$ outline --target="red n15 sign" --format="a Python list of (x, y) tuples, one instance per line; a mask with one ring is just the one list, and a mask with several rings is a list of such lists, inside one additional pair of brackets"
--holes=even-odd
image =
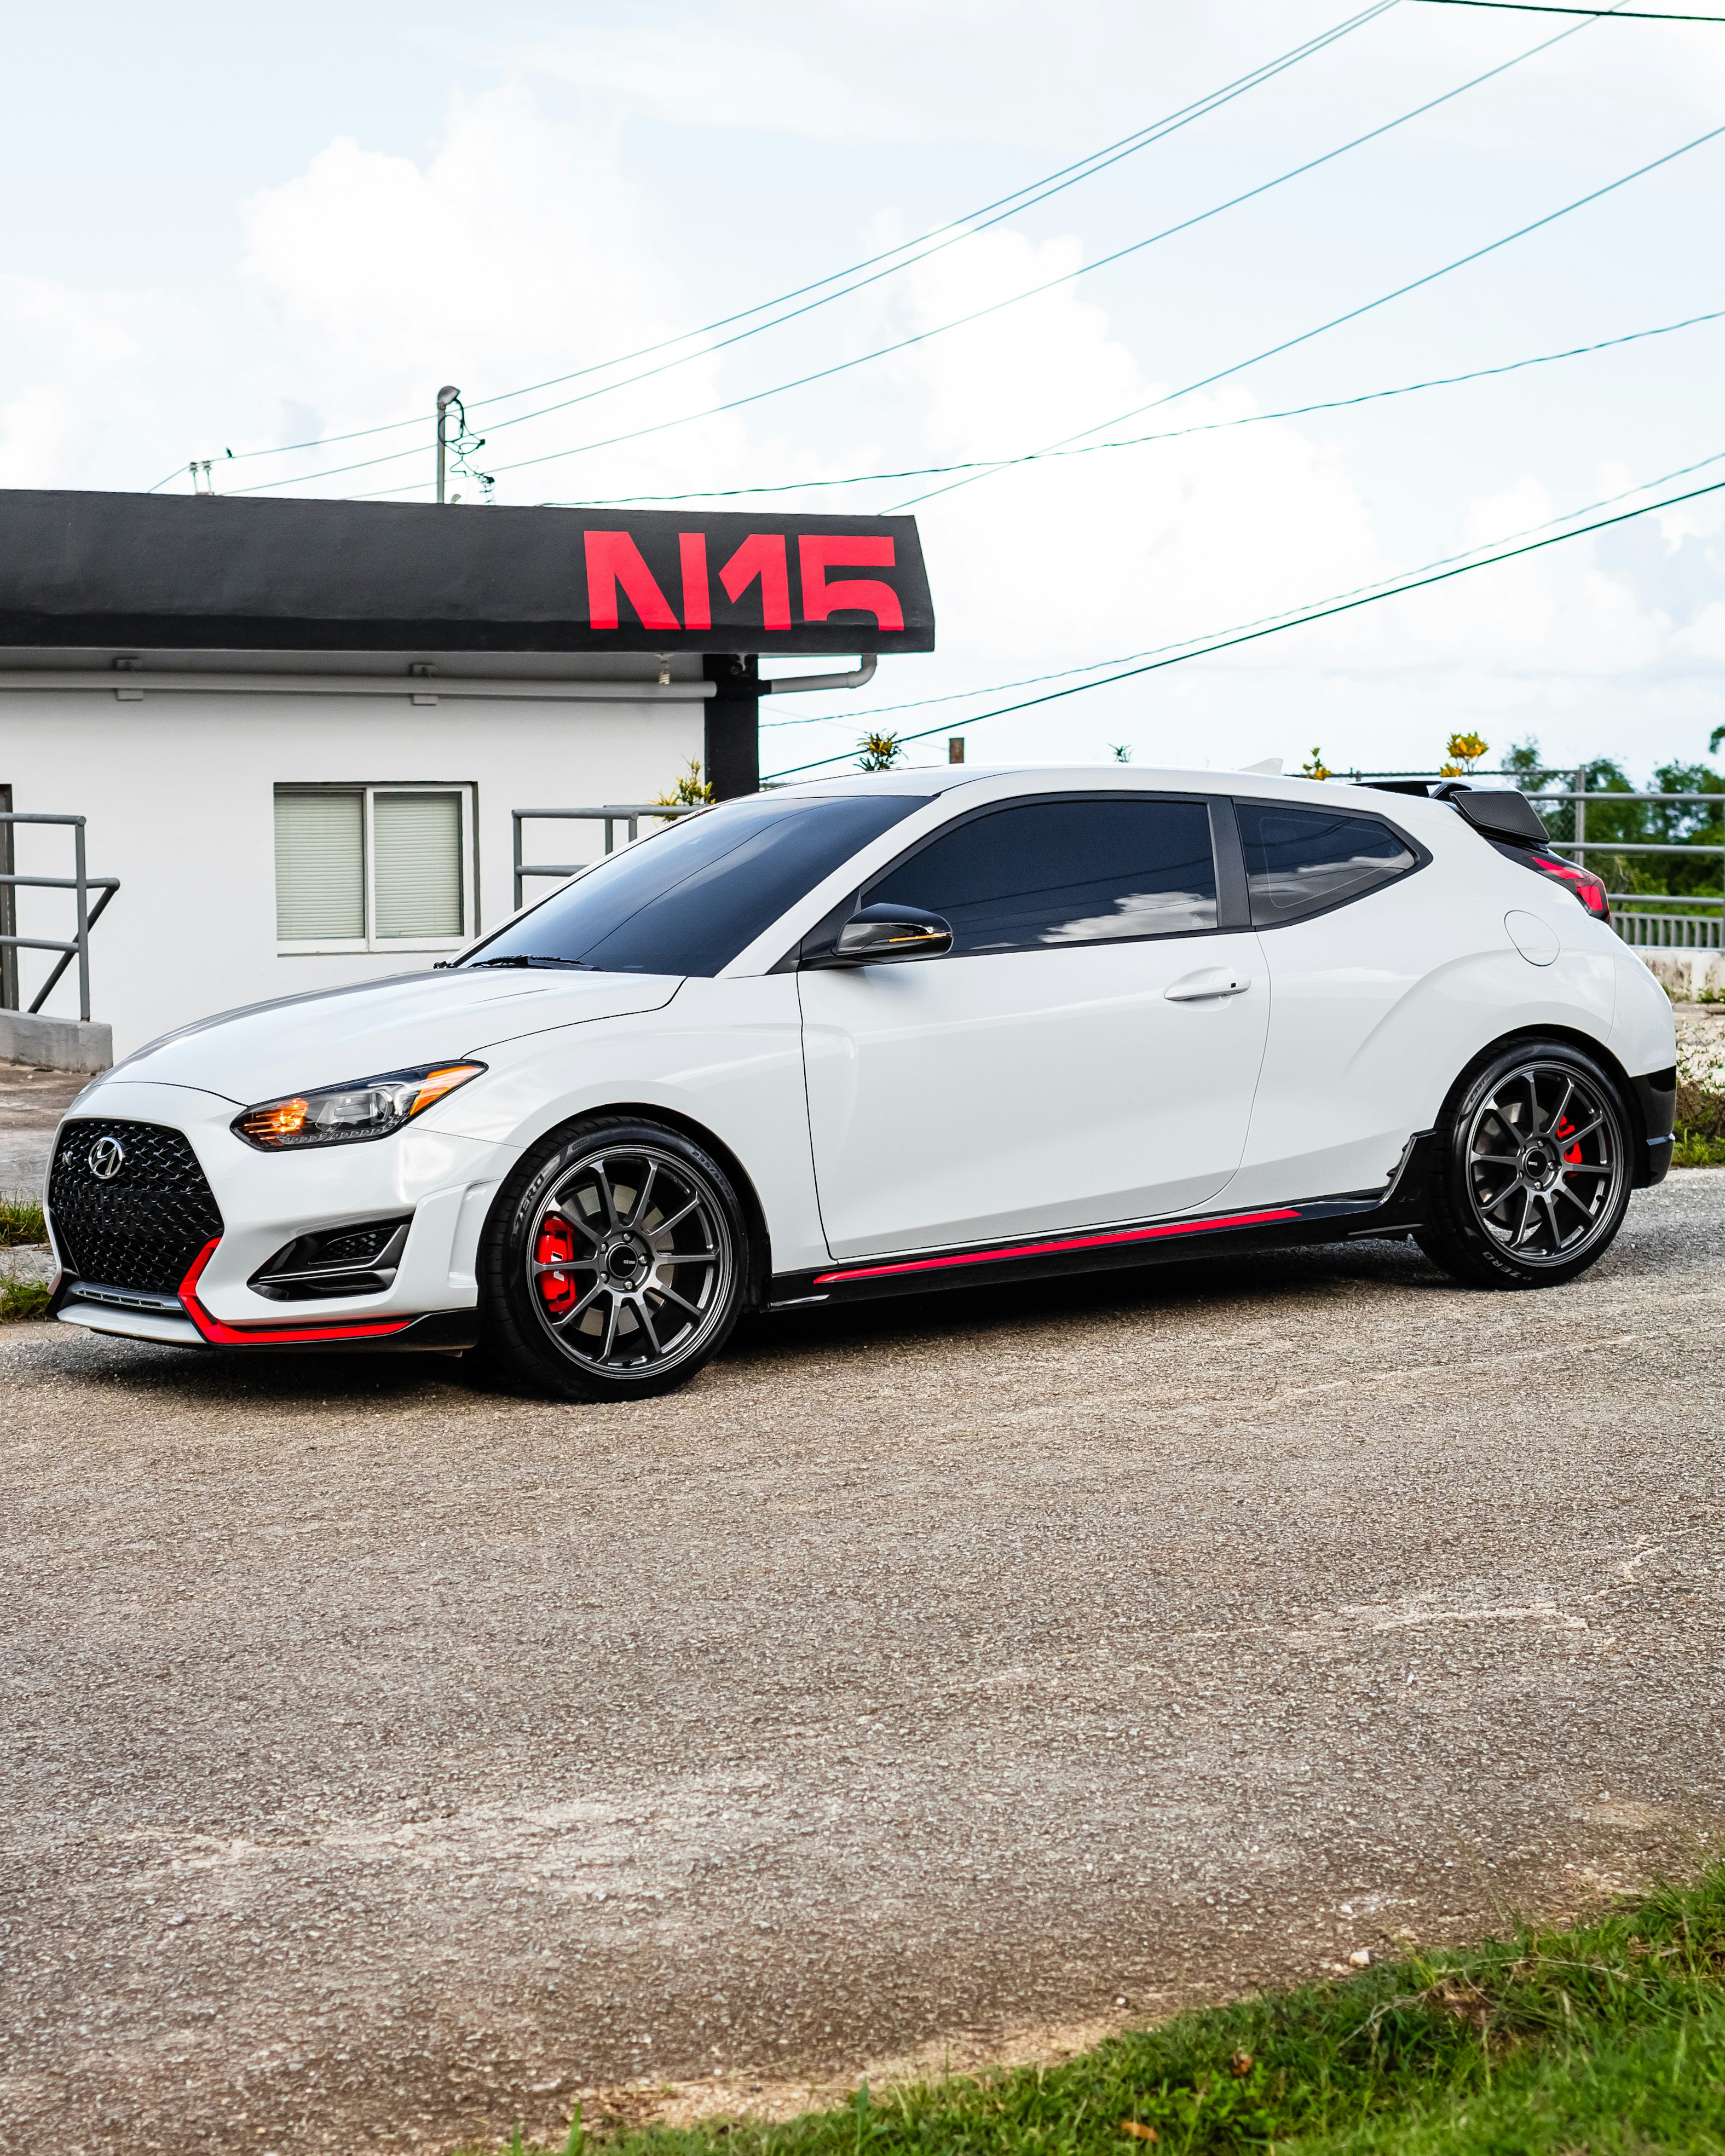
[[(892, 536), (824, 532), (798, 534), (796, 543), (801, 610), (793, 616), (787, 537), (782, 533), (750, 533), (716, 569), (718, 587), (733, 606), (742, 602), (752, 586), (759, 585), (760, 626), (766, 634), (785, 634), (804, 624), (827, 622), (834, 613), (867, 613), (878, 632), (902, 632), (906, 624), (899, 596), (891, 585), (878, 578), (833, 576), (833, 571), (896, 567), (896, 544)], [(680, 617), (629, 531), (588, 529), (584, 536), (589, 624), (596, 631), (619, 628), (619, 594), (643, 629), (669, 633), (706, 632), (712, 628), (712, 586), (706, 531), (679, 532)]]

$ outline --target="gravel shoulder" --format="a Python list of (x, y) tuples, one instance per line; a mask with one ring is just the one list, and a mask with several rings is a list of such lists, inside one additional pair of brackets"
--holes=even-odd
[(1637, 1199), (1615, 1251), (1575, 1286), (1533, 1296), (1455, 1290), (1405, 1245), (1373, 1244), (758, 1324), (691, 1390), (665, 1403), (593, 1410), (488, 1395), (454, 1362), (360, 1358), (231, 1363), (21, 1323), (0, 1333), (0, 1502), (8, 1555), (0, 1709), (8, 1795), (0, 1839), (0, 2150), (427, 2150), (560, 2124), (583, 2088), (629, 2107), (782, 2103), (867, 2064), (1036, 2056), (1201, 1999), (1344, 1964), (1357, 1948), (1476, 1934), (1517, 1905), (1553, 1912), (1702, 1858), (1722, 1825), (1725, 1170), (1693, 1170)]

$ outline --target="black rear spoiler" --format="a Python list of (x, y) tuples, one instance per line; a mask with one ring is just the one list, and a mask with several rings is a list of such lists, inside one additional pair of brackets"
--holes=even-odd
[(1515, 844), (1544, 845), (1549, 842), (1547, 830), (1535, 808), (1523, 793), (1511, 789), (1475, 789), (1463, 781), (1451, 779), (1433, 782), (1404, 780), (1371, 782), (1368, 788), (1445, 801), (1475, 828), (1489, 838)]

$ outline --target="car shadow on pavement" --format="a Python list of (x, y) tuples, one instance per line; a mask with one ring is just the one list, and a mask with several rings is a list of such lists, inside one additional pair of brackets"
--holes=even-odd
[[(991, 1336), (1019, 1337), (1033, 1326), (1077, 1334), (1083, 1326), (1143, 1317), (1209, 1319), (1237, 1310), (1242, 1324), (1294, 1303), (1303, 1306), (1291, 1323), (1310, 1329), (1314, 1304), (1355, 1306), (1327, 1310), (1324, 1321), (1363, 1329), (1384, 1296), (1445, 1296), (1471, 1308), (1481, 1292), (1455, 1282), (1405, 1237), (1319, 1245), (928, 1292), (841, 1307), (746, 1314), (719, 1359), (692, 1382), (695, 1391), (726, 1378), (778, 1377), (803, 1358), (880, 1347), (947, 1343), (986, 1350)], [(438, 1399), (526, 1398), (479, 1354), (342, 1353), (231, 1355), (165, 1348), (104, 1337), (68, 1342), (59, 1328), (33, 1327), (25, 1353), (61, 1358), (70, 1346), (80, 1381), (132, 1393), (180, 1394), (190, 1403), (246, 1399), (322, 1407), (357, 1402), (426, 1404)], [(1623, 1242), (1601, 1261), (1600, 1274), (1658, 1262), (1656, 1253)]]

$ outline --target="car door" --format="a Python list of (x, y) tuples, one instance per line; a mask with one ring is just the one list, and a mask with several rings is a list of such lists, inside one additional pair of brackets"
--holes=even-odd
[(1381, 1188), (1395, 1168), (1411, 1129), (1410, 1104), (1424, 1089), (1422, 1065), (1442, 1044), (1426, 1027), (1402, 1024), (1404, 999), (1451, 954), (1453, 942), (1423, 869), (1430, 855), (1386, 819), (1339, 804), (1306, 807), (1271, 799), (1235, 801), (1251, 906), (1272, 995), (1268, 1043), (1237, 1193), (1243, 1203), (1286, 1202)]
[(822, 1220), (834, 1258), (935, 1247), (1148, 1216), (1202, 1205), (1229, 1182), (1240, 1158), (1265, 1038), (1269, 997), (1231, 852), (1219, 891), (1210, 808), (1201, 798), (1140, 792), (1023, 798), (974, 811), (934, 834), (862, 891), (863, 901), (922, 906), (952, 923), (950, 955), (799, 974), (812, 1141)]

